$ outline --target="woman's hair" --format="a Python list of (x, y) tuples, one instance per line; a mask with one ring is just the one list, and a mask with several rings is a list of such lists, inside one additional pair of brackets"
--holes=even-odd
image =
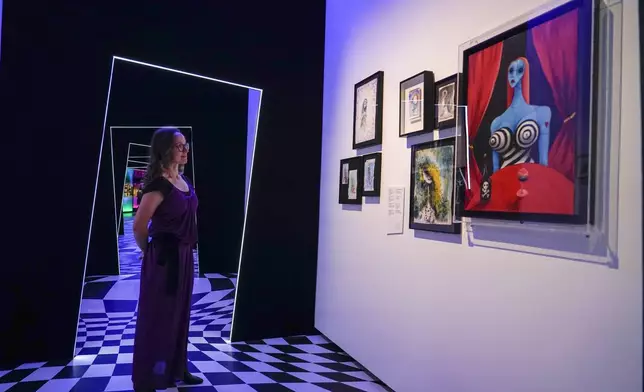
[[(524, 74), (520, 82), (522, 90), (522, 94), (527, 104), (531, 103), (530, 102), (530, 66), (527, 57), (519, 57), (512, 61), (522, 60), (524, 64)], [(512, 101), (514, 94), (514, 89), (510, 86), (509, 82), (506, 76), (507, 94), (507, 106), (509, 107)]]
[(181, 133), (177, 128), (169, 127), (165, 127), (156, 130), (152, 137), (150, 145), (150, 157), (143, 183), (145, 187), (163, 174), (163, 169), (170, 166), (173, 155), (173, 150), (175, 142), (174, 138), (177, 133)]

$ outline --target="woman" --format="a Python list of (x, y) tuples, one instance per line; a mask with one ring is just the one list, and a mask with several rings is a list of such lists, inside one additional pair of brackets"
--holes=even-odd
[(143, 196), (133, 224), (134, 238), (144, 254), (142, 266), (140, 292), (133, 359), (133, 382), (135, 391), (145, 392), (172, 387), (178, 379), (189, 385), (201, 384), (203, 380), (190, 374), (187, 369), (187, 349), (192, 289), (194, 281), (194, 266), (192, 249), (197, 239), (196, 221), (195, 216), (198, 202), (193, 187), (178, 169), (187, 163), (189, 147), (183, 135), (176, 128), (163, 128), (156, 131), (152, 137), (150, 161), (144, 180)]
[(530, 105), (530, 71), (528, 59), (520, 56), (509, 64), (507, 78), (507, 91), (508, 107), (504, 113), (494, 119), (491, 124), (491, 135), (489, 139), (489, 144), (492, 149), (493, 167), (493, 173), (507, 166), (524, 163), (534, 163), (531, 154), (532, 147), (537, 143), (539, 164), (547, 166), (550, 141), (550, 131), (551, 111), (549, 107), (543, 106)]

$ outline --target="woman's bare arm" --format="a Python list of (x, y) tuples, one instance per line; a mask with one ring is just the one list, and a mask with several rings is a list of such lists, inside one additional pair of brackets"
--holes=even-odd
[(152, 216), (163, 200), (163, 195), (158, 191), (153, 191), (143, 195), (141, 202), (136, 213), (133, 225), (134, 238), (139, 248), (145, 252), (148, 240), (148, 224)]

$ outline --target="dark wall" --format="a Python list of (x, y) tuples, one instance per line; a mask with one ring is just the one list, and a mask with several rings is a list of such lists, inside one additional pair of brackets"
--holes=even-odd
[[(99, 148), (112, 54), (129, 57), (264, 88), (254, 167), (235, 320), (235, 337), (242, 337), (306, 332), (313, 327), (319, 193), (325, 1), (275, 3), (255, 0), (249, 2), (99, 1), (90, 2), (37, 0), (4, 2), (0, 83), (3, 167), (8, 174), (23, 170), (31, 175), (21, 177), (19, 185), (10, 180), (4, 187), (19, 187), (25, 208), (5, 208), (4, 222), (11, 233), (2, 235), (0, 349), (3, 364), (67, 357), (72, 355)], [(6, 192), (2, 200), (14, 198)], [(300, 196), (292, 197), (295, 188)]]

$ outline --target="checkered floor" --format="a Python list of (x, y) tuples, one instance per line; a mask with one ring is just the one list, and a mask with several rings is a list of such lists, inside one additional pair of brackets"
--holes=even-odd
[[(322, 336), (305, 336), (280, 339), (271, 339), (241, 344), (224, 344), (218, 336), (219, 325), (210, 322), (217, 320), (217, 310), (207, 312), (196, 310), (196, 314), (210, 314), (210, 316), (198, 316), (196, 320), (203, 321), (192, 325), (205, 328), (194, 333), (189, 346), (189, 367), (192, 372), (204, 379), (204, 385), (188, 387), (180, 385), (167, 391), (272, 392), (285, 391), (303, 392), (346, 391), (380, 392), (388, 390), (376, 382), (350, 357)], [(77, 356), (71, 362), (27, 364), (11, 371), (0, 371), (0, 391), (37, 391), (57, 392), (80, 391), (94, 392), (107, 391), (132, 391), (131, 375), (132, 363), (132, 343), (133, 320), (115, 318), (102, 324), (108, 327), (105, 337), (118, 336), (121, 340), (104, 340), (104, 344)]]
[[(303, 392), (346, 391), (380, 392), (388, 390), (364, 371), (358, 363), (323, 336), (304, 336), (256, 341), (237, 344), (227, 344), (232, 316), (235, 278), (213, 273), (195, 281), (189, 340), (189, 370), (205, 380), (204, 385), (190, 387), (181, 385), (168, 391), (264, 392), (285, 391)], [(0, 371), (0, 392), (38, 391), (42, 392), (97, 391), (132, 391), (131, 377), (134, 330), (136, 323), (136, 292), (131, 288), (139, 282), (132, 276), (101, 283), (113, 283), (106, 292), (121, 299), (104, 300), (104, 311), (82, 312), (77, 339), (77, 356), (71, 361), (27, 364), (8, 371)], [(102, 295), (100, 290), (93, 295)]]
[[(205, 380), (203, 385), (190, 387), (181, 385), (168, 391), (268, 392), (291, 391), (297, 392), (352, 391), (372, 392), (389, 391), (363, 369), (358, 363), (323, 336), (303, 336), (230, 344), (226, 343), (230, 335), (236, 280), (236, 274), (207, 274), (195, 278), (193, 294), (189, 340), (189, 370)], [(131, 373), (139, 284), (139, 272), (134, 270), (132, 274), (102, 277), (89, 277), (84, 289), (77, 338), (75, 358), (70, 361), (26, 364), (14, 369), (0, 371), (0, 392), (69, 392), (132, 391)]]

